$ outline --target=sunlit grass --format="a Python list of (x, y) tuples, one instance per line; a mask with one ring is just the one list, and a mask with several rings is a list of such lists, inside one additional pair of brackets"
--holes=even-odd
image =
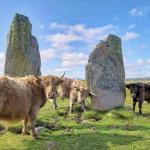
[(138, 115), (138, 107), (136, 108), (136, 112), (132, 112), (132, 103), (129, 91), (127, 91), (127, 96), (126, 100), (125, 107), (119, 108), (104, 112), (102, 112), (91, 110), (90, 100), (88, 98), (87, 103), (88, 108), (86, 112), (83, 113), (80, 109), (76, 107), (74, 115), (69, 115), (69, 100), (62, 101), (59, 99), (57, 100), (58, 106), (58, 110), (53, 110), (49, 101), (46, 104), (40, 111), (37, 118), (37, 126), (42, 126), (47, 128), (40, 133), (39, 138), (41, 139), (35, 140), (30, 136), (22, 136), (20, 132), (21, 132), (21, 124), (14, 125), (7, 129), (6, 132), (0, 134), (0, 149), (5, 150), (13, 149), (35, 150), (42, 150), (47, 149), (46, 143), (50, 141), (54, 141), (58, 143), (57, 149), (64, 150), (106, 150), (110, 149), (111, 150), (148, 150), (150, 146), (150, 105), (144, 102), (143, 109), (143, 116)]

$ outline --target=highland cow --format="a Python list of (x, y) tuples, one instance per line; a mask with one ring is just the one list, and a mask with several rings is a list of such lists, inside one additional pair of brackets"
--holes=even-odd
[(23, 125), (22, 134), (28, 134), (27, 127), (28, 121), (30, 122), (31, 128), (31, 135), (35, 138), (37, 138), (37, 135), (35, 131), (35, 125), (34, 127), (36, 117), (41, 107), (43, 107), (46, 102), (47, 98), (50, 98), (51, 94), (51, 87), (53, 87), (57, 86), (63, 81), (62, 78), (61, 78), (54, 76), (36, 77), (32, 76), (21, 78), (12, 78), (4, 76), (5, 77), (0, 77), (0, 120), (11, 122), (12, 121), (16, 121), (23, 120)]

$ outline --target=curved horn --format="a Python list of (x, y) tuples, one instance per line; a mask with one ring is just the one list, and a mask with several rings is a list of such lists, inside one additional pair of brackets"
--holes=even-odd
[(88, 93), (91, 94), (93, 96), (97, 96), (97, 95), (91, 92)]
[(65, 76), (66, 72), (64, 72), (62, 76), (59, 78), (63, 78)]

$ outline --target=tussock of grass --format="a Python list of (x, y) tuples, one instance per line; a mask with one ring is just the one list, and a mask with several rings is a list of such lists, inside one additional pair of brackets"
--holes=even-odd
[(93, 119), (97, 121), (102, 119), (102, 118), (101, 114), (96, 111), (89, 110), (91, 111), (87, 111), (83, 113), (81, 117), (83, 121), (84, 120)]
[(78, 118), (79, 118), (79, 114), (75, 113), (71, 114), (69, 112), (68, 117), (73, 120), (74, 120)]
[(48, 125), (47, 128), (54, 131), (55, 130), (63, 129), (65, 127), (63, 126), (62, 126), (59, 120), (51, 120)]

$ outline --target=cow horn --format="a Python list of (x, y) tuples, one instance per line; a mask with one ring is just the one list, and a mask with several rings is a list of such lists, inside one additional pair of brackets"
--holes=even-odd
[(59, 78), (63, 78), (64, 77), (66, 73), (64, 72), (62, 76)]
[(88, 93), (92, 95), (94, 96), (98, 96), (97, 95), (91, 92)]

